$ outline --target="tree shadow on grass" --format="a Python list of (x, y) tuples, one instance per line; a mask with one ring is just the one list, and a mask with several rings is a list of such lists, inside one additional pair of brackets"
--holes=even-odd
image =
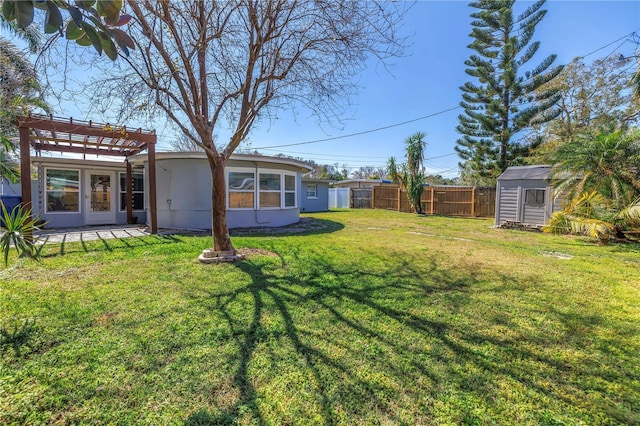
[(262, 237), (267, 236), (277, 236), (306, 235), (317, 235), (336, 232), (344, 229), (344, 224), (336, 221), (311, 217), (303, 217), (296, 223), (281, 227), (262, 227), (240, 228), (230, 229), (230, 236), (258, 236)]
[(68, 241), (65, 235), (61, 241), (49, 242), (49, 236), (44, 237), (39, 239), (38, 250), (42, 258), (49, 258), (61, 256), (72, 253), (109, 252), (120, 250), (127, 250), (140, 247), (179, 243), (183, 243), (185, 241), (174, 235), (153, 235), (141, 237), (132, 235), (124, 237), (117, 236), (111, 232), (112, 236), (106, 238), (96, 231), (96, 236), (89, 239), (80, 235), (76, 241)]
[[(354, 423), (424, 421), (430, 417), (429, 409), (442, 397), (453, 391), (468, 398), (473, 403), (451, 402), (459, 412), (454, 420), (465, 423), (490, 421), (487, 412), (477, 412), (478, 406), (493, 407), (503, 396), (493, 380), (517, 383), (529, 392), (570, 407), (576, 403), (575, 395), (566, 395), (567, 390), (587, 391), (574, 384), (566, 388), (546, 385), (556, 373), (566, 380), (600, 380), (604, 374), (593, 365), (571, 371), (561, 356), (537, 349), (536, 345), (564, 345), (563, 338), (552, 339), (521, 325), (527, 318), (518, 317), (520, 305), (512, 312), (473, 311), (473, 305), (481, 303), (486, 292), (494, 298), (525, 290), (534, 280), (473, 265), (460, 264), (457, 269), (445, 267), (437, 257), (425, 257), (419, 265), (402, 257), (402, 253), (390, 253), (385, 266), (375, 268), (333, 263), (318, 255), (309, 261), (294, 253), (296, 270), (256, 258), (232, 265), (250, 277), (249, 283), (231, 291), (211, 291), (208, 296), (192, 296), (223, 318), (230, 337), (234, 340), (238, 356), (228, 361), (235, 363), (232, 383), (238, 391), (237, 400), (231, 406), (209, 412), (200, 410), (187, 419), (186, 424), (271, 423), (274, 415), (284, 423), (291, 421), (286, 412), (265, 412), (265, 389), (259, 389), (251, 367), (255, 358), (269, 351), (271, 363), (262, 376), (290, 380), (278, 368), (297, 369), (305, 384), (314, 418), (327, 425), (345, 422), (345, 414)], [(545, 313), (561, 324), (581, 319), (549, 310)], [(238, 303), (251, 312), (248, 323), (238, 316)], [(285, 385), (285, 392), (295, 393), (300, 384), (295, 382)], [(602, 325), (605, 320), (592, 314), (587, 322)], [(407, 404), (414, 411), (407, 421), (406, 414)], [(540, 369), (534, 375), (523, 364)], [(499, 327), (505, 330), (504, 335), (489, 330)], [(279, 330), (274, 331), (274, 317), (279, 319)], [(285, 362), (277, 353), (287, 350)], [(553, 410), (543, 414), (553, 419)], [(566, 333), (576, 333), (574, 328), (567, 328)]]

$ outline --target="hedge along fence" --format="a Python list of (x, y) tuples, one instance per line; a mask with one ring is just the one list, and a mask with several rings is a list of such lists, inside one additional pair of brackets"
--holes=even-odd
[[(429, 214), (451, 216), (482, 217), (494, 217), (495, 211), (496, 188), (487, 187), (432, 186), (431, 186), (424, 188), (421, 198), (421, 202), (424, 213)], [(397, 186), (379, 186), (372, 188), (371, 202), (372, 208), (394, 210), (408, 213), (413, 211), (410, 205), (406, 192)]]

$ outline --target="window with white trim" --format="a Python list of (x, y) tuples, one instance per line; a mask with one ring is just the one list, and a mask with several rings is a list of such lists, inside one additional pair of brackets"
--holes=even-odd
[(258, 169), (254, 171), (239, 169), (227, 170), (228, 209), (276, 209), (295, 208), (297, 204), (296, 183), (298, 175), (278, 170), (264, 169)]
[[(134, 211), (144, 210), (144, 179), (142, 173), (132, 173), (132, 191), (133, 201), (132, 206)], [(119, 206), (121, 212), (126, 210), (126, 173), (120, 173), (119, 177), (120, 183), (120, 202)]]
[(253, 209), (255, 200), (255, 172), (239, 171), (228, 171), (227, 177), (228, 199), (228, 207), (234, 209)]
[(284, 208), (289, 208), (296, 207), (296, 175), (286, 174), (285, 172), (284, 177)]
[(317, 197), (317, 185), (315, 184), (307, 184), (307, 190), (306, 194), (307, 198), (312, 199), (318, 198)]
[(80, 212), (80, 190), (79, 186), (80, 178), (80, 170), (52, 169), (47, 168), (45, 172), (45, 177), (46, 181), (45, 188), (45, 200), (46, 212), (51, 213), (56, 212)]
[(535, 207), (540, 207), (545, 205), (545, 197), (546, 191), (543, 189), (525, 189), (525, 205)]
[(281, 208), (281, 173), (259, 172), (259, 209), (272, 208)]

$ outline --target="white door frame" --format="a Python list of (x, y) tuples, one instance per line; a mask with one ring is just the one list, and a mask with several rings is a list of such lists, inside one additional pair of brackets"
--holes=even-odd
[[(87, 170), (85, 173), (85, 187), (84, 198), (85, 224), (89, 225), (106, 224), (115, 224), (116, 220), (118, 185), (115, 171), (99, 170)], [(103, 203), (108, 202), (109, 210), (95, 211), (92, 210), (92, 196), (106, 195), (101, 193), (92, 194), (92, 176), (109, 176), (109, 190), (108, 199), (102, 199)], [(105, 203), (101, 205), (105, 208)]]

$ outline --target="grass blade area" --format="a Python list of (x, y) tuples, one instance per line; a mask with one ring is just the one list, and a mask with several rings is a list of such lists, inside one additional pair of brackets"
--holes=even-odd
[(88, 423), (93, 424), (522, 424), (640, 424), (640, 290), (638, 245), (597, 246), (587, 239), (494, 229), (490, 220), (416, 216), (394, 212), (355, 210), (307, 215), (305, 232), (238, 233), (233, 239), (237, 248), (252, 248), (246, 262), (222, 265), (202, 265), (195, 258), (210, 242), (210, 237), (186, 236), (126, 238), (45, 246), (42, 263), (17, 258), (0, 272), (0, 320), (5, 323), (15, 318), (35, 318), (36, 326), (32, 348), (24, 347), (20, 356), (4, 349), (0, 371), (0, 424)]

